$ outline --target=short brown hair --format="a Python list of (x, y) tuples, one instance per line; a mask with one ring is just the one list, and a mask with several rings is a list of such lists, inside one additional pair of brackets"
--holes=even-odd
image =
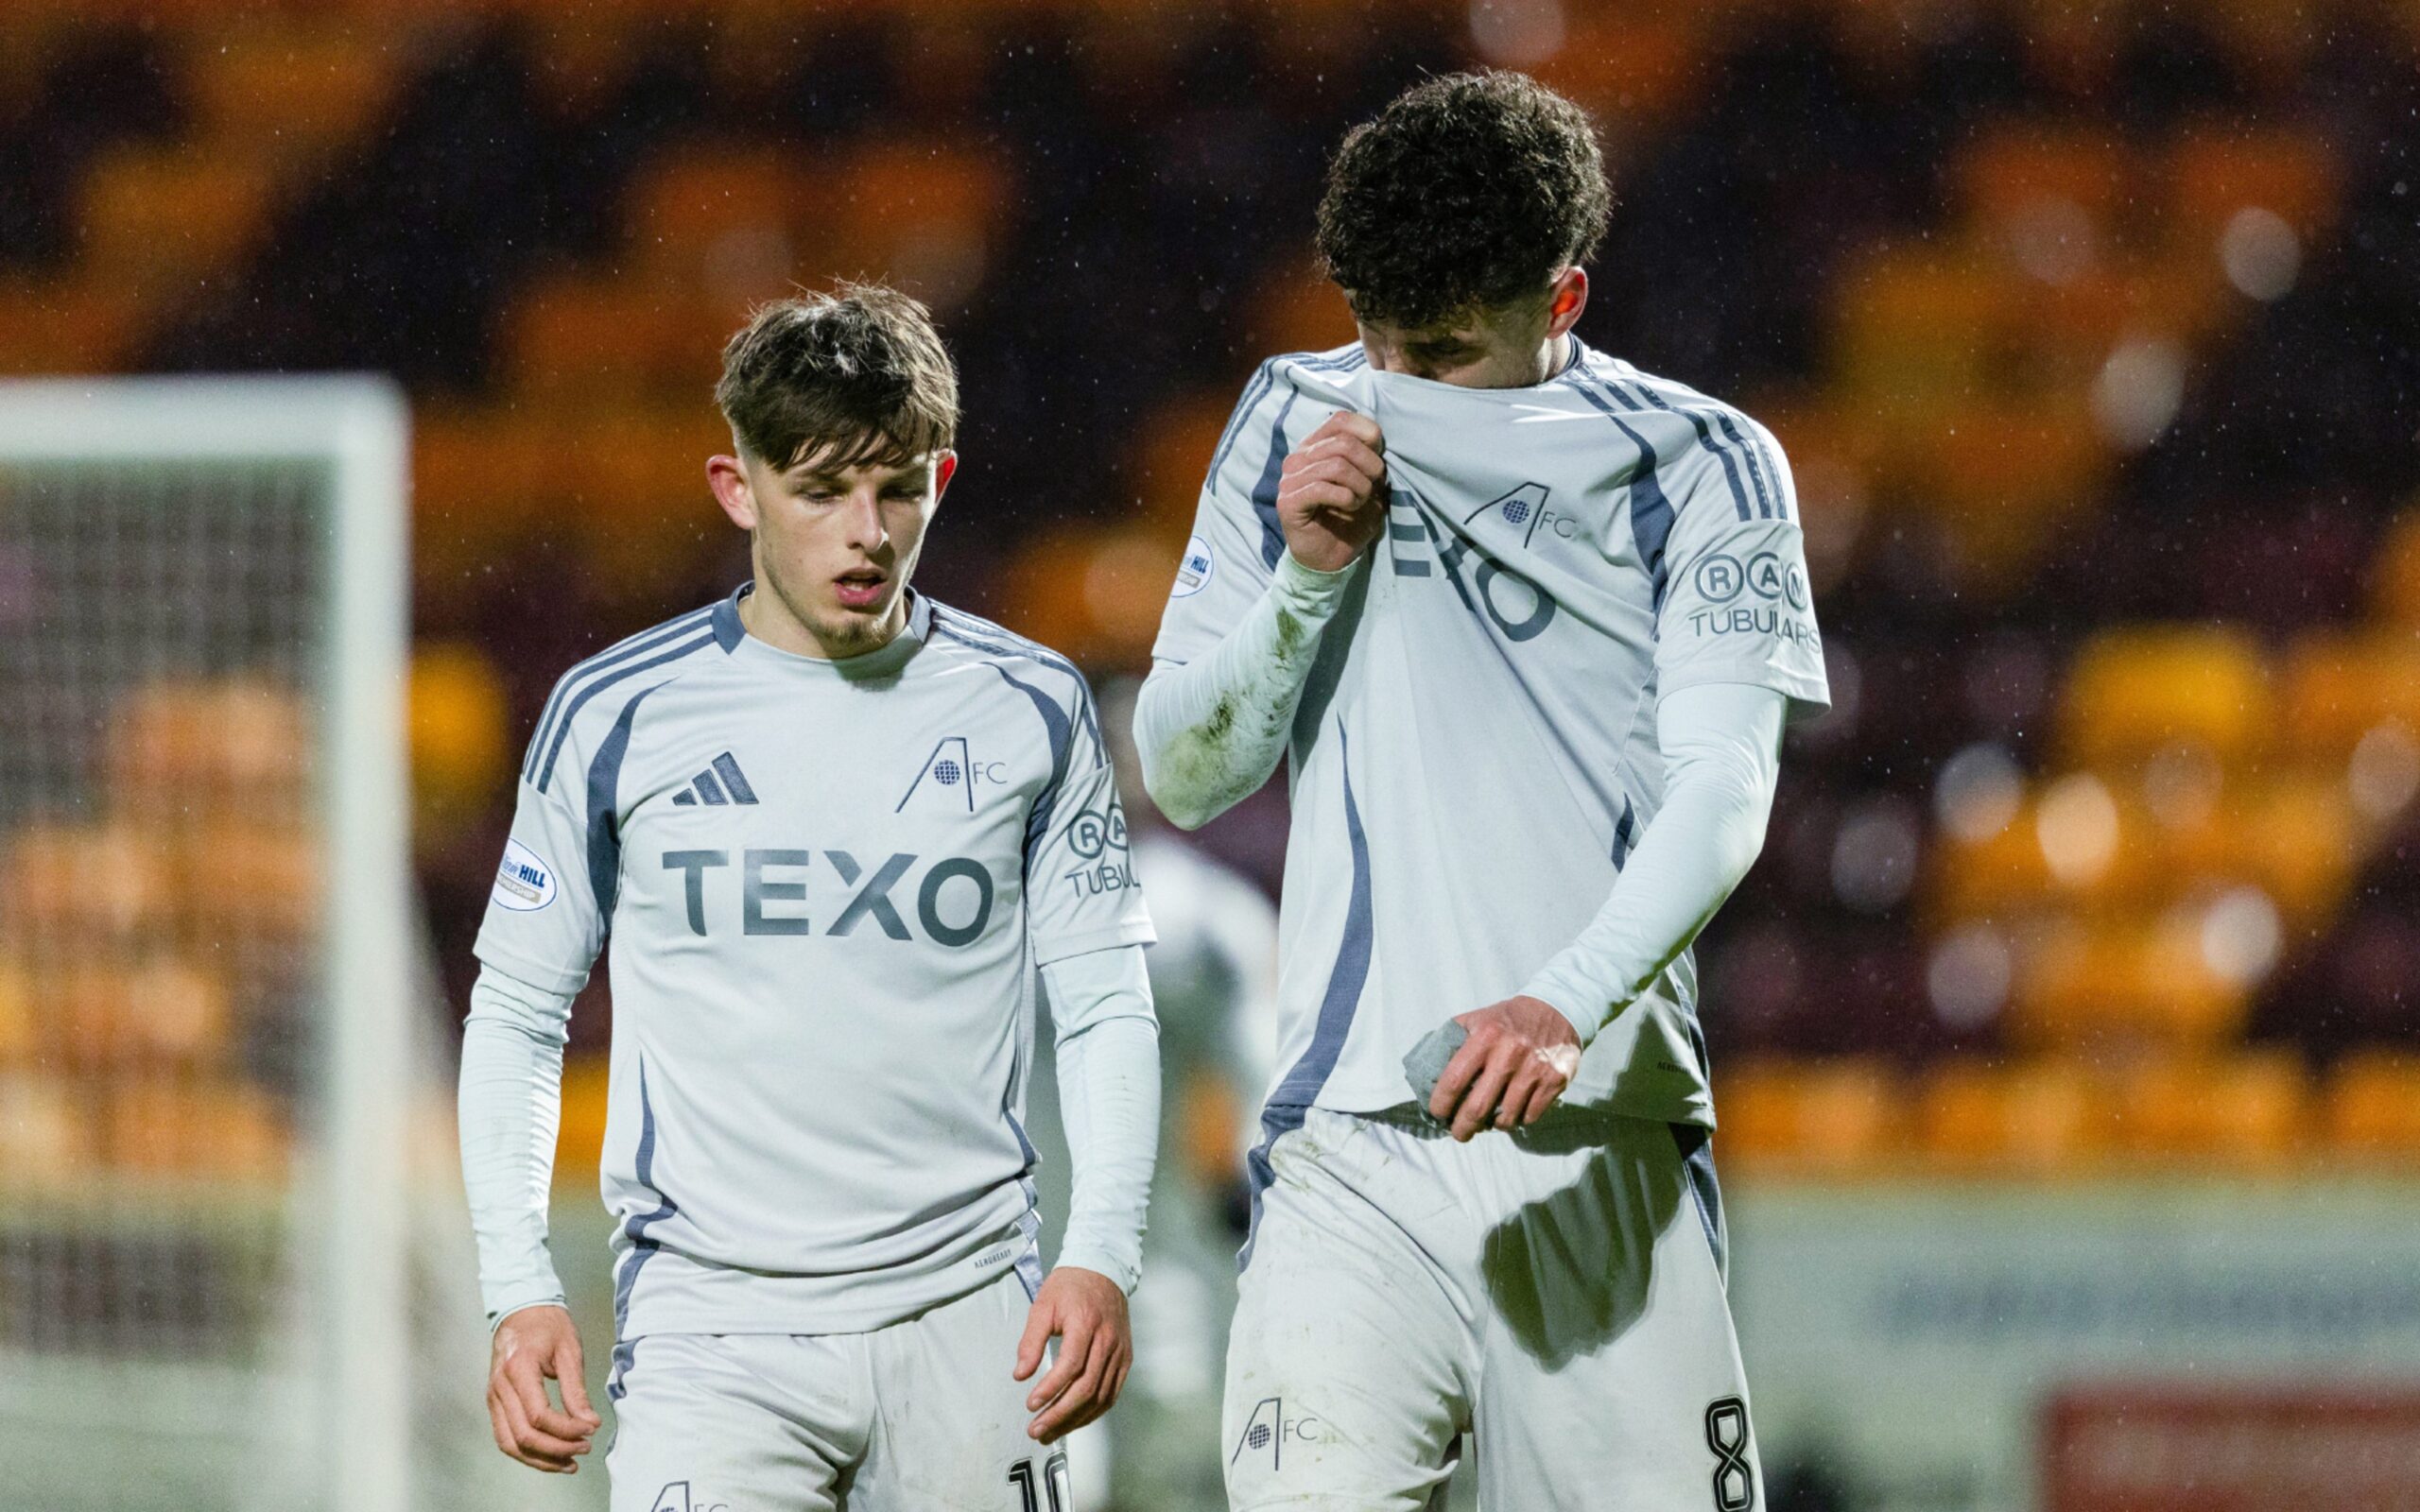
[(763, 304), (727, 343), (715, 397), (742, 451), (779, 470), (827, 453), (829, 466), (893, 465), (950, 447), (959, 419), (958, 374), (925, 305), (904, 293), (878, 284), (841, 283), (833, 292), (804, 295)]

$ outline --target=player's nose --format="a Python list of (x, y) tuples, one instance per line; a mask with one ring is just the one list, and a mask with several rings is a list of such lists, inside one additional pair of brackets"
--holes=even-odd
[(878, 490), (872, 489), (855, 490), (849, 496), (843, 525), (848, 544), (872, 552), (887, 541)]

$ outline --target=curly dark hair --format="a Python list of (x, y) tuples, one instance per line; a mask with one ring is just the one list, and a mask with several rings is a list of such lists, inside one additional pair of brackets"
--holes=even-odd
[(763, 304), (727, 343), (716, 398), (742, 450), (777, 469), (786, 469), (821, 453), (835, 471), (857, 465), (895, 465), (951, 446), (959, 414), (957, 372), (925, 305), (900, 291), (876, 284), (842, 283), (834, 290)]
[(1404, 93), (1344, 138), (1330, 163), (1318, 214), (1317, 245), (1330, 277), (1341, 287), (1357, 317), (1411, 330), (1429, 329), (1543, 290), (1558, 268), (1586, 260), (1605, 230), (1612, 196), (1594, 127), (1582, 108), (1518, 72), (1489, 71), (1435, 77)]

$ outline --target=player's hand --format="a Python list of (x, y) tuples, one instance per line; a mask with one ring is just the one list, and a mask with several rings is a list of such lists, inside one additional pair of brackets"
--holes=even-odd
[(1387, 494), (1383, 435), (1374, 420), (1349, 411), (1340, 411), (1310, 433), (1283, 462), (1276, 503), (1281, 529), (1289, 551), (1301, 564), (1321, 572), (1338, 572), (1351, 564), (1376, 537), (1385, 518)]
[[(576, 1456), (589, 1452), (601, 1419), (591, 1406), (585, 1391), (580, 1342), (569, 1314), (561, 1306), (539, 1306), (518, 1310), (505, 1316), (493, 1334), (487, 1400), (497, 1446), (508, 1456), (546, 1472), (569, 1474), (578, 1471)], [(550, 1400), (544, 1383), (547, 1378), (559, 1382), (563, 1404), (559, 1411)]]
[(1582, 1048), (1572, 1023), (1551, 1005), (1533, 997), (1517, 996), (1457, 1018), (1469, 1036), (1441, 1074), (1428, 1104), (1429, 1112), (1438, 1120), (1450, 1123), (1453, 1139), (1466, 1143), (1490, 1124), (1504, 1130), (1535, 1123), (1567, 1088), (1578, 1068)]
[(1127, 1298), (1110, 1278), (1075, 1266), (1059, 1266), (1046, 1278), (1034, 1299), (1018, 1350), (1013, 1380), (1028, 1381), (1041, 1366), (1048, 1340), (1055, 1335), (1062, 1341), (1055, 1365), (1031, 1390), (1025, 1405), (1037, 1415), (1027, 1428), (1030, 1437), (1047, 1443), (1104, 1415), (1116, 1401), (1133, 1360)]

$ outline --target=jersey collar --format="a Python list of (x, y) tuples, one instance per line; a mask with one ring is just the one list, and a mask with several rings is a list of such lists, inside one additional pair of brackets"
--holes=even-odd
[(835, 660), (809, 657), (785, 651), (747, 633), (739, 613), (740, 600), (754, 591), (753, 579), (744, 582), (714, 607), (712, 623), (718, 646), (734, 659), (762, 667), (788, 669), (803, 676), (826, 675), (852, 680), (892, 674), (902, 668), (930, 636), (931, 602), (926, 595), (908, 588), (908, 619), (901, 633), (884, 646), (859, 656)]

